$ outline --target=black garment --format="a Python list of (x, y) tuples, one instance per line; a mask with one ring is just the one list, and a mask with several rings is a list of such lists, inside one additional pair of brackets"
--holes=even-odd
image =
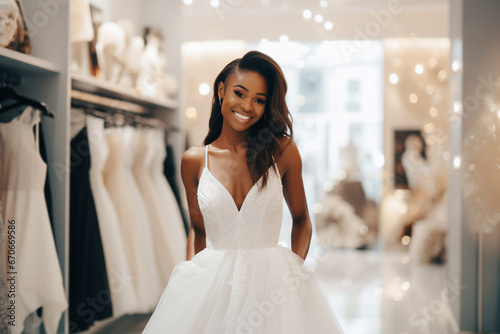
[(76, 333), (87, 329), (97, 320), (101, 320), (112, 316), (112, 307), (108, 280), (97, 215), (91, 189), (89, 173), (91, 162), (87, 131), (85, 127), (71, 142), (70, 181), (70, 232), (69, 307), (70, 333)]
[(189, 225), (182, 206), (179, 190), (177, 186), (176, 177), (176, 172), (175, 165), (174, 154), (172, 146), (168, 145), (166, 147), (167, 154), (166, 158), (164, 162), (164, 175), (165, 175), (176, 198), (178, 205), (180, 209), (184, 225), (186, 232), (186, 236), (189, 232)]

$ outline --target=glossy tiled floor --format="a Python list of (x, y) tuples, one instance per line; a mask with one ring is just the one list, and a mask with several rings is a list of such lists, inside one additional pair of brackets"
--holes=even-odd
[[(310, 252), (307, 263), (315, 272), (317, 278), (346, 334), (411, 334), (415, 333), (434, 334), (450, 334), (447, 323), (448, 311), (444, 304), (443, 299), (450, 300), (461, 290), (445, 279), (445, 267), (438, 265), (414, 265), (405, 253), (398, 252), (364, 251), (337, 251), (326, 252), (320, 247), (313, 247)], [(149, 317), (148, 315), (134, 315), (124, 317), (95, 332), (100, 334), (129, 333), (141, 333)]]
[(397, 252), (365, 251), (336, 251), (326, 253), (319, 248), (315, 249), (308, 260), (310, 266), (315, 270), (316, 276), (328, 299), (345, 333), (366, 334), (411, 334), (416, 333), (445, 334), (452, 333), (448, 328), (448, 310), (443, 300), (450, 300), (461, 290), (445, 279), (445, 265), (414, 265), (405, 253)]

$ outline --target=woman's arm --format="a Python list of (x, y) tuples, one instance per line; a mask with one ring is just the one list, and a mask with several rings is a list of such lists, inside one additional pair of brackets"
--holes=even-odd
[(284, 167), (285, 171), (283, 177), (283, 185), (284, 197), (291, 213), (293, 222), (291, 239), (292, 245), (292, 251), (302, 258), (306, 258), (309, 248), (312, 232), (312, 228), (307, 206), (302, 177), (302, 161), (297, 146), (293, 140), (289, 140), (283, 153), (280, 159), (280, 165)]
[[(202, 250), (206, 248), (205, 229), (202, 215), (198, 205), (197, 194), (197, 190), (199, 179), (199, 172), (201, 168), (201, 161), (203, 160), (203, 156), (200, 157), (200, 151), (196, 148), (191, 148), (183, 153), (181, 164), (181, 174), (187, 197), (187, 200), (191, 224), (190, 238), (188, 238), (188, 250), (187, 248), (188, 259)], [(194, 255), (192, 251), (193, 243), (194, 245)]]
[(194, 242), (195, 238), (195, 233), (193, 228), (190, 228), (188, 236), (187, 243), (186, 260), (189, 261), (192, 259), (195, 254)]

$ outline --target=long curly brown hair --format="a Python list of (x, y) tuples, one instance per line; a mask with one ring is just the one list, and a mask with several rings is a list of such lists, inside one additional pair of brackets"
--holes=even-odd
[(247, 152), (247, 165), (254, 183), (262, 177), (262, 188), (267, 184), (268, 174), (268, 169), (274, 163), (273, 157), (279, 157), (284, 149), (280, 140), (284, 137), (292, 138), (293, 133), (291, 116), (286, 103), (285, 96), (287, 89), (287, 84), (283, 73), (279, 65), (270, 57), (258, 51), (250, 51), (240, 58), (234, 60), (224, 67), (215, 80), (213, 88), (212, 109), (209, 124), (209, 130), (203, 145), (209, 145), (219, 137), (222, 129), (223, 119), (221, 108), (218, 98), (218, 86), (220, 82), (226, 83), (228, 77), (239, 70), (256, 72), (265, 79), (268, 89), (264, 114), (258, 122), (251, 127), (247, 141), (248, 145)]

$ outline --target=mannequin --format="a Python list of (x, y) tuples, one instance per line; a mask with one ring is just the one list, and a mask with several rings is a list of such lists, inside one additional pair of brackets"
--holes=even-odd
[(139, 72), (142, 67), (142, 57), (144, 50), (144, 41), (142, 37), (137, 36), (133, 36), (133, 25), (131, 21), (126, 19), (124, 19), (117, 22), (117, 23), (123, 30), (125, 34), (125, 39), (126, 45), (123, 54), (117, 54), (120, 63), (121, 69), (116, 82), (122, 86), (130, 87), (136, 90), (137, 84), (137, 79)]
[(431, 155), (427, 154), (429, 161), (422, 158), (421, 153), (423, 145), (422, 140), (419, 136), (413, 135), (407, 138), (405, 142), (406, 150), (403, 155), (402, 162), (406, 172), (410, 189), (412, 194), (409, 203), (410, 207), (415, 208), (404, 217), (403, 233), (407, 234), (410, 229), (412, 238), (409, 252), (415, 263), (424, 263), (433, 261), (444, 262), (445, 252), (445, 241), (448, 218), (446, 207), (446, 183), (442, 180), (448, 178), (442, 173), (446, 170), (440, 157), (443, 143), (428, 139), (427, 153), (432, 153)]
[(111, 82), (116, 82), (122, 67), (121, 59), (126, 47), (126, 34), (122, 27), (118, 24), (113, 22), (106, 22), (99, 27), (98, 34), (98, 40), (96, 46), (96, 50), (102, 74), (104, 80)]
[(18, 27), (20, 16), (19, 8), (14, 0), (0, 0), (0, 46), (4, 47), (8, 46), (13, 39)]
[(409, 135), (405, 141), (405, 151), (402, 157), (402, 163), (407, 176), (409, 187), (412, 191), (421, 191), (426, 192), (428, 188), (429, 174), (429, 169), (427, 161), (421, 156), (423, 145), (421, 138), (416, 135)]
[(351, 136), (347, 145), (341, 148), (339, 153), (340, 157), (341, 168), (345, 173), (345, 178), (338, 181), (334, 188), (329, 192), (325, 196), (321, 203), (323, 208), (322, 212), (318, 213), (316, 223), (317, 233), (321, 244), (328, 247), (334, 247), (357, 248), (369, 246), (373, 243), (376, 236), (378, 221), (378, 210), (376, 204), (372, 201), (366, 198), (363, 186), (360, 180), (360, 169), (357, 160), (358, 150)]
[(161, 94), (163, 77), (167, 66), (167, 61), (165, 56), (160, 49), (160, 36), (154, 33), (149, 33), (146, 38), (146, 46), (142, 58), (142, 63), (143, 67), (138, 77), (138, 89), (140, 93), (146, 96), (157, 97), (162, 97), (162, 92)]
[(359, 167), (357, 161), (358, 150), (351, 136), (347, 145), (347, 146), (340, 148), (340, 155), (341, 165), (346, 174), (346, 179), (351, 180), (359, 180), (359, 172), (360, 174)]

